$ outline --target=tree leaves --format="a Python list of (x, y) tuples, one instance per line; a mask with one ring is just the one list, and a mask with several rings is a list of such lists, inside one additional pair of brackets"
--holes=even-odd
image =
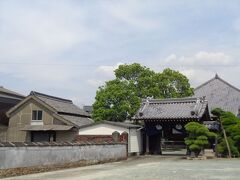
[(115, 80), (107, 81), (105, 85), (99, 88), (96, 94), (95, 101), (93, 105), (93, 117), (95, 121), (105, 120), (114, 121), (123, 121), (132, 117), (136, 113), (140, 106), (141, 102), (143, 98), (151, 97), (156, 98), (169, 98), (184, 97), (189, 96), (193, 94), (193, 90), (190, 86), (188, 79), (183, 75), (177, 71), (169, 69), (165, 69), (162, 73), (157, 73), (153, 71), (148, 68), (137, 63), (129, 64), (120, 65), (115, 71)]
[[(220, 120), (226, 132), (228, 141), (232, 154), (236, 156), (239, 156), (240, 148), (240, 122), (239, 118), (232, 113), (230, 112), (226, 112), (219, 108), (215, 108), (217, 109), (212, 110), (212, 114), (216, 115)], [(227, 155), (228, 153), (227, 147), (222, 133), (220, 133), (218, 139), (219, 143), (220, 142), (217, 146), (217, 152), (223, 155)]]
[(211, 132), (202, 124), (200, 124), (196, 122), (191, 122), (185, 125), (186, 132), (187, 130), (188, 135), (185, 139), (185, 143), (191, 151), (196, 152), (198, 152), (209, 144), (209, 142), (208, 140), (216, 137), (216, 134), (212, 132)]

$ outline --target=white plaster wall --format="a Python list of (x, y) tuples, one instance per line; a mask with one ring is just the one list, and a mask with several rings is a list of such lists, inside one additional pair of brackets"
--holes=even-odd
[(129, 133), (129, 130), (127, 128), (117, 127), (119, 126), (114, 126), (107, 124), (97, 124), (99, 125), (90, 126), (85, 128), (79, 129), (79, 135), (113, 135), (111, 134), (115, 131), (118, 131), (120, 134), (124, 132), (124, 131), (128, 133)]
[(14, 168), (21, 167), (26, 167), (43, 165), (64, 164), (64, 163), (77, 162), (82, 160), (89, 161), (95, 161), (97, 162), (102, 161), (124, 159), (126, 158), (126, 144), (105, 144), (103, 145), (94, 145), (72, 146), (47, 146), (37, 147), (39, 146), (31, 147), (26, 146), (22, 147), (0, 147), (0, 169)]
[(115, 131), (118, 131), (120, 134), (125, 131), (126, 132), (128, 133), (128, 153), (141, 153), (142, 151), (142, 138), (141, 131), (136, 129), (137, 128), (132, 129), (124, 128), (107, 124), (97, 124), (99, 125), (90, 126), (85, 128), (79, 129), (79, 135), (113, 135), (111, 134)]
[(134, 153), (141, 153), (142, 151), (142, 138), (141, 131), (136, 129), (130, 129), (130, 133), (129, 138), (130, 136), (129, 142), (130, 146), (128, 147), (130, 148), (129, 151), (129, 152)]

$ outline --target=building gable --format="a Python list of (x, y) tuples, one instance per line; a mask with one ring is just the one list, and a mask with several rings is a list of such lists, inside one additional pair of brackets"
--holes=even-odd
[(194, 90), (194, 97), (205, 96), (208, 101), (208, 103), (210, 111), (215, 108), (221, 108), (226, 111), (229, 111), (237, 115), (239, 107), (240, 107), (240, 90), (222, 79), (217, 75), (212, 79), (210, 80), (198, 87)]
[[(19, 119), (15, 117), (17, 116), (21, 116), (22, 121), (25, 121), (24, 124), (29, 124), (29, 122), (32, 118), (32, 111), (35, 110), (42, 110), (43, 112), (43, 118), (45, 122), (46, 120), (46, 124), (53, 124), (54, 120), (60, 121), (64, 124), (70, 125), (74, 125), (70, 122), (69, 122), (62, 117), (57, 114), (54, 109), (49, 106), (35, 97), (33, 96), (29, 96), (8, 111), (7, 114), (10, 119)], [(10, 126), (10, 123), (14, 123), (13, 122), (9, 122), (9, 124)]]
[(21, 142), (38, 141), (54, 141), (73, 140), (78, 128), (84, 125), (93, 123), (93, 121), (88, 113), (84, 112), (80, 108), (73, 104), (71, 100), (64, 99), (56, 97), (35, 92), (31, 92), (29, 96), (24, 99), (16, 105), (9, 110), (8, 109), (7, 115), (10, 119), (9, 122), (9, 126), (7, 132), (7, 141)]
[[(56, 119), (53, 115), (53, 111), (52, 113), (49, 109), (32, 99), (28, 99), (30, 100), (26, 102), (19, 107), (11, 116), (9, 123), (9, 127), (17, 126), (34, 125), (52, 125), (57, 121), (59, 125), (60, 124), (58, 119)], [(42, 121), (37, 122), (32, 120), (33, 117), (32, 112), (35, 111), (42, 111)], [(67, 124), (65, 123), (61, 121), (62, 124)]]
[[(29, 97), (28, 99), (24, 101), (15, 109), (8, 115), (10, 115), (9, 124), (7, 132), (7, 141), (22, 142), (27, 142), (31, 141), (32, 136), (30, 132), (37, 132), (35, 131), (42, 132), (65, 131), (69, 131), (69, 133), (73, 133), (68, 130), (72, 130), (74, 126), (70, 123), (57, 115), (46, 106), (43, 104), (35, 100), (35, 98)], [(42, 114), (41, 118), (37, 120), (33, 118), (33, 111), (39, 111), (43, 112), (40, 114)]]

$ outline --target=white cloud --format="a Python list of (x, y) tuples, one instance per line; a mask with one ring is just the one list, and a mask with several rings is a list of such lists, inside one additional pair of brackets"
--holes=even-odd
[(185, 76), (189, 78), (190, 82), (194, 87), (198, 86), (204, 82), (214, 77), (215, 74), (216, 73), (210, 70), (198, 69), (186, 69), (184, 70), (180, 70), (181, 73), (185, 75)]
[(97, 68), (94, 74), (93, 73), (93, 78), (87, 80), (87, 82), (90, 86), (95, 87), (95, 88), (100, 86), (103, 85), (104, 85), (105, 81), (107, 81), (113, 79), (114, 79), (114, 70), (116, 70), (119, 66), (120, 65), (125, 64), (120, 62), (116, 64), (111, 66), (102, 65), (98, 67)]
[(184, 56), (178, 57), (174, 54), (172, 54), (165, 58), (162, 62), (163, 64), (168, 65), (172, 65), (189, 66), (198, 66), (198, 65), (202, 66), (206, 66), (210, 65), (210, 66), (229, 65), (235, 62), (234, 61), (230, 56), (229, 56), (222, 52), (211, 52), (201, 51), (191, 56)]
[(31, 59), (32, 62), (36, 57), (51, 56), (55, 56), (67, 50), (76, 44), (85, 42), (91, 40), (94, 35), (90, 28), (85, 25), (84, 12), (76, 8), (72, 4), (48, 2), (48, 6), (41, 8), (42, 3), (40, 3), (35, 6), (25, 6), (17, 3), (17, 5), (11, 4), (3, 4), (4, 8), (2, 8), (0, 13), (1, 23), (0, 38), (0, 57), (3, 59)]
[[(236, 63), (233, 59), (239, 57), (238, 46), (238, 32), (240, 28), (240, 20), (233, 21), (232, 16), (226, 17), (220, 23), (210, 18), (213, 11), (204, 13), (200, 8), (206, 7), (205, 3), (170, 2), (129, 0), (115, 1), (73, 1), (45, 0), (37, 1), (21, 0), (0, 0), (0, 65), (1, 85), (10, 86), (27, 93), (32, 89), (39, 89), (44, 92), (65, 97), (69, 92), (74, 97), (79, 98), (79, 102), (91, 102), (95, 94), (95, 90), (106, 81), (114, 78), (114, 71), (118, 66), (116, 59), (130, 59), (125, 63), (129, 63), (134, 59), (141, 59), (142, 64), (157, 64), (153, 57), (157, 53), (161, 56), (176, 48), (175, 54), (170, 55), (161, 62), (161, 67), (169, 66), (186, 74), (198, 85), (198, 81), (207, 80), (216, 72), (234, 80), (235, 84), (239, 84), (239, 79), (236, 75), (239, 71), (239, 67), (226, 68), (222, 66)], [(223, 19), (221, 13), (223, 9), (216, 8), (216, 19)], [(189, 52), (197, 51), (200, 47), (210, 51), (203, 51), (190, 55)], [(233, 22), (236, 32), (228, 29), (229, 22)], [(26, 63), (26, 65), (6, 65), (6, 63)], [(74, 64), (87, 64), (83, 67), (74, 67)], [(96, 67), (101, 62), (97, 60), (103, 60), (102, 66)], [(216, 64), (221, 66), (220, 70), (215, 68)], [(228, 50), (228, 54), (223, 53), (224, 50)], [(64, 66), (59, 64), (73, 64)], [(154, 70), (160, 66), (153, 66)], [(177, 55), (184, 52), (186, 55)], [(236, 10), (234, 17), (238, 15)], [(224, 30), (224, 34), (219, 32)]]
[(119, 66), (120, 65), (125, 64), (120, 62), (115, 65), (111, 66), (105, 66), (103, 65), (98, 67), (97, 69), (97, 73), (100, 75), (105, 76), (109, 78), (113, 78), (114, 76), (114, 70), (116, 70)]
[(177, 56), (174, 54), (173, 54), (169, 55), (169, 56), (165, 58), (164, 62), (167, 63), (171, 63), (172, 61), (176, 61), (177, 60)]
[(87, 82), (90, 86), (97, 88), (104, 84), (104, 81), (95, 79), (88, 79)]
[[(92, 41), (96, 34), (87, 25), (85, 9), (80, 7), (75, 7), (73, 3), (66, 3), (63, 1), (55, 1), (47, 2), (41, 1), (27, 5), (22, 2), (9, 3), (6, 1), (2, 1), (0, 9), (0, 73), (7, 74), (12, 77), (32, 84), (32, 86), (53, 87), (69, 88), (68, 84), (74, 84), (72, 80), (77, 78), (81, 73), (69, 66), (59, 65), (60, 64), (71, 64), (70, 60), (63, 57), (64, 53), (70, 50), (74, 47)], [(76, 62), (80, 65), (81, 61)], [(5, 65), (9, 63), (10, 65)]]
[(233, 72), (237, 71), (237, 68), (239, 71), (239, 66), (237, 60), (225, 53), (221, 52), (212, 52), (200, 51), (192, 55), (184, 56), (178, 56), (175, 54), (171, 54), (161, 61), (161, 65), (165, 67), (169, 67), (175, 70), (178, 70), (189, 78), (190, 82), (194, 87), (198, 86), (202, 83), (214, 77), (214, 76), (217, 72), (221, 77), (226, 77), (237, 80), (235, 75), (231, 75), (229, 74), (234, 74)]
[(238, 31), (240, 31), (240, 18), (239, 18), (233, 21), (233, 23), (232, 28), (233, 26), (233, 30)]
[[(146, 7), (151, 3), (143, 3), (139, 1), (135, 0), (130, 0), (132, 1), (118, 1), (110, 2), (108, 1), (107, 3), (103, 1), (101, 2), (101, 6), (102, 6), (104, 10), (112, 20), (113, 22), (123, 24), (124, 27), (128, 26), (130, 27), (137, 28), (140, 30), (148, 30), (159, 29), (159, 27), (163, 27), (163, 20), (161, 19), (162, 23), (159, 23), (160, 17), (157, 18), (158, 22), (154, 19), (152, 17), (150, 18), (147, 17), (148, 12)], [(116, 27), (121, 29), (121, 25)]]

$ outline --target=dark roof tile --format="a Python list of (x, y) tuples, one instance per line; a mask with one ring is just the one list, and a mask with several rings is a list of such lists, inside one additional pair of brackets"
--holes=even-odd
[(66, 115), (58, 114), (61, 116), (65, 119), (69, 121), (74, 124), (75, 124), (80, 127), (83, 126), (91, 124), (95, 123), (94, 122), (91, 118), (87, 117), (82, 117), (76, 116)]
[(135, 116), (132, 118), (135, 119), (141, 120), (148, 119), (196, 119), (200, 119), (203, 115), (205, 111), (207, 108), (207, 101), (203, 98), (179, 98), (175, 99), (166, 99), (162, 100), (156, 99), (151, 99), (143, 100), (142, 104), (139, 110)]
[(64, 113), (74, 114), (83, 116), (90, 117), (90, 114), (79, 108), (78, 106), (74, 105), (72, 101), (67, 99), (58, 98), (58, 97), (51, 96), (44, 94), (32, 91), (31, 94), (32, 95), (36, 96), (38, 98), (56, 110), (57, 112)]
[(208, 101), (209, 109), (211, 110), (215, 108), (221, 108), (226, 111), (229, 111), (237, 115), (239, 107), (240, 107), (240, 90), (222, 79), (217, 75), (214, 78), (206, 82), (198, 87), (194, 90), (194, 97), (205, 96)]
[(32, 92), (29, 94), (34, 96), (51, 107), (57, 111), (57, 114), (78, 127), (94, 123), (95, 122), (91, 119), (91, 115), (80, 108), (74, 104), (73, 103), (71, 100), (61, 98), (48, 95), (32, 91)]
[(20, 100), (22, 100), (22, 99), (26, 97), (23, 95), (8, 89), (7, 89), (2, 86), (0, 86), (0, 97), (9, 98)]

